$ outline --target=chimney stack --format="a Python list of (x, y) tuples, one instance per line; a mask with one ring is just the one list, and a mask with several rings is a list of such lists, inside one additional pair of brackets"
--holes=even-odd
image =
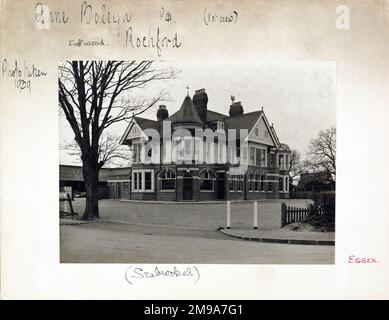
[(202, 89), (196, 90), (192, 100), (198, 114), (200, 118), (203, 122), (204, 124), (207, 123), (207, 108), (208, 98), (207, 93), (206, 93), (204, 88)]
[(244, 111), (240, 101), (238, 102), (234, 102), (233, 98), (232, 100), (232, 103), (230, 107), (229, 113), (230, 117), (234, 117), (243, 114)]
[(158, 110), (157, 111), (157, 119), (158, 121), (162, 121), (166, 119), (169, 115), (168, 110), (167, 110), (165, 105), (160, 105)]

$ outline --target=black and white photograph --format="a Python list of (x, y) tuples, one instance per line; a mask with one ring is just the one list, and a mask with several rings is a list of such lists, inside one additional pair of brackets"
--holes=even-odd
[[(245, 300), (385, 299), (389, 297), (389, 207), (386, 201), (389, 190), (388, 146), (389, 2), (384, 0), (321, 0), (247, 0), (199, 1), (171, 0), (74, 0), (20, 1), (0, 0), (0, 299), (145, 300), (142, 304), (127, 309), (134, 318), (166, 316), (176, 318), (192, 315), (246, 316)], [(254, 314), (263, 309), (255, 304)], [(182, 299), (181, 305), (169, 302)]]
[(278, 62), (270, 63), (246, 62), (197, 62), (137, 60), (119, 61), (68, 61), (59, 62), (58, 86), (60, 133), (59, 149), (60, 155), (59, 171), (60, 261), (64, 263), (126, 263), (333, 264), (335, 248), (336, 117), (336, 62)]

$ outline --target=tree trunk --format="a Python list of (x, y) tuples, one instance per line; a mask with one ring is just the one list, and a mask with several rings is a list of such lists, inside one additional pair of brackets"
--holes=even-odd
[(86, 194), (86, 204), (84, 213), (81, 220), (86, 220), (91, 221), (89, 220), (99, 219), (98, 197), (98, 169), (97, 165), (95, 165), (87, 161), (83, 161), (83, 172)]

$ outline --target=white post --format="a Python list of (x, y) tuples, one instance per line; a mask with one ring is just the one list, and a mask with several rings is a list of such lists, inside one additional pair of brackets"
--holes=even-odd
[(231, 219), (231, 214), (230, 201), (227, 201), (227, 229), (230, 229)]
[(257, 201), (255, 201), (254, 204), (254, 212), (253, 210), (254, 220), (253, 225), (254, 229), (257, 229), (258, 227), (258, 208)]

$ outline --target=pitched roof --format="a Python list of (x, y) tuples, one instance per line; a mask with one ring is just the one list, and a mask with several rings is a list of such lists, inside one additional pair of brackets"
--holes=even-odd
[(207, 120), (208, 122), (217, 121), (224, 121), (228, 116), (214, 111), (208, 110), (207, 111)]
[(262, 113), (262, 111), (254, 111), (256, 112), (245, 113), (237, 116), (231, 117), (226, 118), (225, 121), (226, 125), (226, 129), (248, 129), (249, 132), (255, 124)]
[(134, 119), (136, 122), (140, 127), (143, 130), (151, 128), (157, 130), (159, 130), (159, 122), (157, 121), (144, 118), (138, 117), (134, 117)]
[(197, 111), (193, 104), (192, 99), (188, 96), (186, 96), (182, 104), (180, 109), (178, 111), (168, 118), (165, 120), (170, 120), (173, 125), (175, 124), (182, 123), (193, 123), (203, 125), (203, 123), (199, 116)]

